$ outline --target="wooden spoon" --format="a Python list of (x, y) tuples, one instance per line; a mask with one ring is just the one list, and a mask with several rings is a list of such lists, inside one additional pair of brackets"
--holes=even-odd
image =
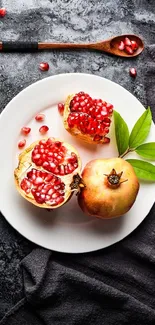
[[(125, 34), (127, 35), (116, 36), (104, 41), (101, 41), (93, 43), (62, 43), (40, 42), (22, 42), (18, 41), (14, 42), (0, 42), (0, 50), (6, 52), (16, 51), (17, 52), (28, 52), (40, 50), (61, 49), (88, 49), (97, 50), (109, 53), (110, 54), (122, 57), (131, 58), (136, 56), (140, 54), (144, 49), (144, 44), (141, 38), (135, 35), (129, 34)], [(125, 37), (127, 37), (131, 40), (132, 40), (136, 41), (138, 45), (138, 49), (131, 55), (127, 53), (123, 50), (122, 52), (118, 47), (121, 41), (124, 41)]]

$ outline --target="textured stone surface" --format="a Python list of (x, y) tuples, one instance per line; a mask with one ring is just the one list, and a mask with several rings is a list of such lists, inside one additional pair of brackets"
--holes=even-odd
[[(22, 40), (69, 41), (76, 42), (101, 40), (114, 35), (125, 33), (135, 33), (141, 35), (144, 39), (146, 45), (153, 44), (154, 40), (155, 20), (155, 5), (154, 0), (108, 0), (56, 0), (4, 0), (0, 2), (0, 7), (7, 7), (7, 15), (0, 19), (0, 39), (5, 40)], [(0, 53), (0, 110), (3, 110), (6, 104), (17, 94), (23, 89), (34, 82), (38, 80), (54, 74), (69, 72), (81, 72), (90, 73), (105, 77), (117, 82), (132, 92), (145, 105), (147, 105), (147, 100), (145, 96), (144, 82), (145, 70), (145, 51), (138, 59), (126, 60), (110, 56), (103, 53), (79, 51), (61, 52), (56, 50), (52, 52), (48, 52), (31, 54), (11, 54)], [(22, 296), (22, 280), (20, 268), (20, 262), (32, 249), (35, 246), (18, 234), (5, 220), (2, 215), (0, 218), (0, 319), (10, 307), (14, 305)], [(39, 71), (38, 66), (41, 61), (48, 61), (50, 65), (50, 70), (46, 72)], [(132, 80), (129, 75), (128, 71), (131, 66), (136, 66), (138, 73), (136, 80)]]

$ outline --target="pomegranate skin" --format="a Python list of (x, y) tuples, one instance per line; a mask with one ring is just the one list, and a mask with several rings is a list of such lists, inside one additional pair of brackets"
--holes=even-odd
[[(112, 158), (110, 159), (98, 159), (90, 161), (85, 167), (82, 173), (82, 179), (85, 185), (85, 186), (81, 191), (78, 196), (78, 201), (79, 205), (85, 214), (105, 219), (108, 219), (118, 217), (128, 212), (134, 203), (136, 199), (139, 189), (139, 182), (137, 177), (132, 166), (126, 161), (120, 158)], [(109, 175), (114, 168), (117, 174), (123, 172), (123, 173), (120, 179), (120, 185), (116, 188), (112, 188), (108, 183), (108, 179), (106, 175)]]

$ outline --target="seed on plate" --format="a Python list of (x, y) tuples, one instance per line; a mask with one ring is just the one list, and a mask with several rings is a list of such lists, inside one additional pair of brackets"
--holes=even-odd
[(38, 114), (35, 116), (35, 120), (38, 122), (40, 122), (44, 121), (45, 117), (45, 115), (43, 114)]
[(26, 135), (27, 135), (31, 132), (31, 128), (27, 127), (22, 127), (21, 132), (21, 134)]
[(20, 141), (19, 140), (18, 147), (19, 149), (23, 148), (26, 144), (26, 140), (25, 139)]
[(58, 110), (61, 116), (62, 114), (63, 116), (64, 108), (64, 104), (63, 103), (59, 103), (58, 106)]
[[(45, 125), (44, 125), (40, 127), (39, 132), (43, 135), (47, 133), (49, 129), (49, 127)], [(43, 150), (44, 150), (44, 149), (43, 148)], [(42, 153), (42, 152), (41, 151), (41, 153)]]
[(48, 71), (49, 69), (49, 64), (46, 62), (41, 62), (39, 66), (40, 70), (43, 71)]

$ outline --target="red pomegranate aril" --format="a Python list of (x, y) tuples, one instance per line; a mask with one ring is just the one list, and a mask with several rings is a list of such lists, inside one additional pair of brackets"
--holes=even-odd
[(96, 143), (97, 142), (101, 140), (102, 138), (103, 137), (99, 135), (95, 135), (93, 139)]
[(65, 169), (64, 165), (60, 165), (59, 167), (59, 171), (60, 175), (65, 175)]
[(131, 40), (127, 37), (125, 37), (124, 44), (126, 46), (131, 46)]
[(63, 103), (59, 103), (58, 106), (58, 110), (61, 116), (62, 114), (63, 116), (64, 110), (64, 104)]
[(129, 46), (125, 46), (125, 49), (126, 53), (132, 55), (133, 53), (133, 51), (131, 47)]
[(130, 76), (134, 78), (137, 76), (137, 72), (135, 68), (130, 68), (129, 73), (130, 71)]
[(42, 166), (42, 159), (41, 159), (34, 161), (37, 167), (38, 166)]
[(39, 69), (42, 71), (48, 71), (49, 69), (49, 64), (46, 62), (41, 62), (39, 65)]
[(27, 135), (31, 132), (31, 128), (27, 127), (22, 127), (21, 132), (21, 134), (26, 135)]
[(26, 142), (25, 138), (24, 140), (19, 141), (18, 146), (19, 149), (22, 149), (24, 146), (25, 148)]
[(0, 18), (3, 18), (6, 14), (6, 8), (0, 8)]
[(41, 177), (37, 177), (34, 181), (33, 184), (35, 185), (39, 185), (43, 183), (44, 182), (42, 178)]
[(45, 117), (45, 115), (43, 114), (38, 114), (35, 116), (35, 120), (38, 122), (40, 122), (44, 121)]
[(44, 125), (40, 127), (39, 132), (43, 135), (47, 133), (49, 129), (49, 127), (45, 125)]
[(136, 41), (132, 40), (131, 43), (131, 47), (133, 51), (136, 51), (138, 49), (138, 45)]
[(106, 137), (104, 137), (104, 143), (110, 143), (110, 138)]
[(33, 161), (39, 160), (41, 157), (42, 156), (38, 153), (34, 155), (33, 156)]
[(64, 200), (64, 197), (62, 196), (58, 197), (56, 200), (57, 204), (61, 204)]
[(118, 47), (119, 50), (122, 51), (124, 50), (125, 46), (124, 42), (122, 41), (121, 41)]

